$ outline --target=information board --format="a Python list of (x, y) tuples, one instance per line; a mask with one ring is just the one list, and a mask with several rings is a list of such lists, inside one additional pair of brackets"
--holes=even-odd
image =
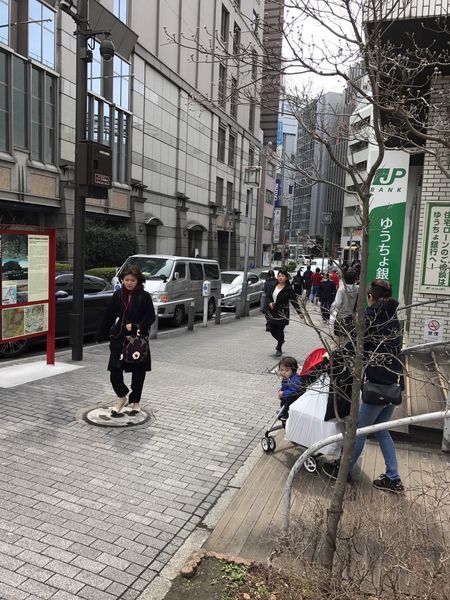
[(450, 295), (450, 202), (432, 201), (428, 201), (425, 205), (421, 269), (419, 290), (423, 293), (433, 293)]
[(1, 293), (0, 318), (0, 343), (7, 343), (21, 339), (45, 335), (47, 336), (47, 362), (54, 365), (55, 283), (55, 231), (33, 227), (20, 229), (13, 225), (0, 225), (0, 271)]

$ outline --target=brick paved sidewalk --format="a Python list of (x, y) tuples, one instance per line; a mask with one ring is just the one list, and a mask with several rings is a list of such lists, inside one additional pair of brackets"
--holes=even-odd
[[(260, 315), (204, 329), (199, 326), (194, 333), (178, 332), (152, 342), (153, 369), (144, 386), (143, 404), (153, 409), (154, 417), (147, 428), (119, 430), (90, 426), (80, 418), (83, 411), (99, 403), (114, 403), (106, 371), (107, 345), (86, 348), (83, 369), (1, 391), (3, 415), (0, 431), (0, 599), (34, 599), (71, 600), (78, 598), (97, 600), (136, 599), (201, 523), (258, 443), (262, 431), (272, 419), (277, 405), (274, 394), (279, 381), (270, 372), (277, 360), (274, 355), (275, 341), (264, 330), (264, 320)], [(298, 323), (290, 323), (285, 350), (301, 360), (318, 344), (315, 332)], [(69, 352), (63, 352), (58, 359), (69, 361)]]

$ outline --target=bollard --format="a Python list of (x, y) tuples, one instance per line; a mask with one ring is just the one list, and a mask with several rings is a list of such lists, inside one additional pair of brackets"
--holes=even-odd
[(207, 327), (208, 313), (208, 306), (209, 298), (208, 296), (204, 296), (203, 301), (204, 299), (203, 306), (203, 320), (202, 325), (203, 327)]
[(155, 320), (151, 326), (149, 335), (149, 339), (155, 339), (157, 338), (158, 328), (158, 322), (159, 320), (157, 310), (155, 310)]
[(194, 327), (195, 313), (195, 301), (191, 301), (189, 306), (188, 319), (188, 323), (187, 328), (189, 331), (193, 331)]
[(219, 298), (217, 302), (217, 304), (215, 314), (215, 324), (220, 324), (221, 318), (221, 299)]
[(244, 313), (247, 318), (250, 314), (250, 302), (249, 297), (247, 297), (244, 309)]
[(241, 317), (241, 299), (242, 298), (238, 297), (235, 302), (235, 317), (236, 319), (240, 319)]

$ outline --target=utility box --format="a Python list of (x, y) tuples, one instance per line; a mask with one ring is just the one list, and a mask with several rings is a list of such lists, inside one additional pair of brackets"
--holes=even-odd
[(101, 199), (107, 199), (109, 190), (112, 184), (112, 149), (108, 146), (92, 141), (86, 140), (78, 142), (78, 158), (77, 162), (78, 176), (77, 181), (80, 186), (80, 191), (83, 196)]

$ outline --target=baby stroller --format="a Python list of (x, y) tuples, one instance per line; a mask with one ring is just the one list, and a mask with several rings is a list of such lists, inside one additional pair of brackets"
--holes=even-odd
[[(276, 441), (270, 434), (281, 429), (286, 429), (286, 438), (294, 443), (307, 448), (314, 443), (331, 435), (342, 432), (342, 424), (335, 420), (330, 386), (330, 363), (326, 348), (318, 348), (309, 354), (305, 360), (300, 374), (304, 384), (298, 394), (290, 398), (289, 415), (287, 419), (280, 419), (285, 407), (280, 408), (275, 422), (266, 432), (260, 443), (264, 452), (273, 452), (276, 448)], [(318, 468), (318, 460), (323, 454), (334, 455), (340, 453), (340, 446), (333, 444), (322, 449), (320, 453), (307, 459), (303, 466), (309, 472), (314, 473)], [(338, 379), (335, 367), (335, 358), (333, 354), (333, 368), (334, 382)], [(341, 368), (338, 373), (342, 382), (341, 374), (345, 371)], [(344, 381), (348, 385), (348, 376)], [(345, 416), (345, 411), (341, 416)]]

